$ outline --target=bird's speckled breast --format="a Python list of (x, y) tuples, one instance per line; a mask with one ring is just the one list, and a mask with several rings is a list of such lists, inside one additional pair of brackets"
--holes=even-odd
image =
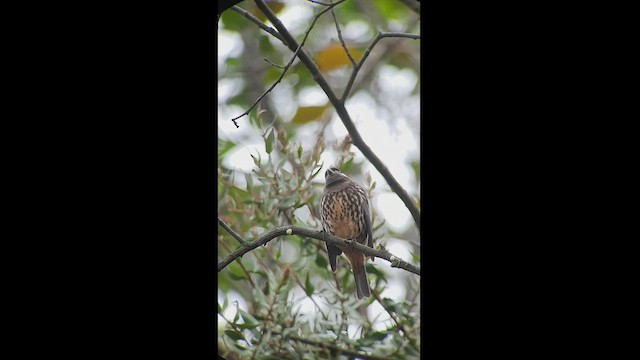
[(322, 213), (326, 231), (336, 236), (347, 239), (356, 239), (359, 243), (364, 234), (363, 230), (364, 226), (363, 212), (361, 208), (362, 200), (359, 195), (361, 190), (354, 186), (349, 186), (347, 188), (326, 193), (322, 200)]

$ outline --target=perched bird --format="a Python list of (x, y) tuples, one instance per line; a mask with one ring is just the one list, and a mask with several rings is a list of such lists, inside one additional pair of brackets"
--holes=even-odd
[[(354, 240), (359, 243), (373, 248), (372, 226), (368, 199), (364, 189), (336, 168), (332, 167), (325, 172), (326, 185), (321, 200), (320, 213), (324, 231), (330, 234), (345, 239)], [(337, 256), (344, 252), (351, 265), (354, 276), (358, 299), (371, 296), (365, 269), (366, 256), (357, 250), (342, 246), (337, 246), (326, 243), (331, 270), (336, 272)]]

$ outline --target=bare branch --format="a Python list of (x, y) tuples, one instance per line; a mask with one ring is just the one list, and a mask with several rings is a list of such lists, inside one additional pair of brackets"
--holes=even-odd
[(336, 15), (334, 10), (332, 7), (331, 12), (334, 19), (334, 23), (335, 23), (338, 36), (339, 39), (342, 46), (345, 51), (345, 52), (352, 64), (355, 70), (356, 64), (356, 63), (349, 51), (346, 45), (342, 36), (342, 34)]
[[(420, 230), (420, 211), (412, 197), (402, 187), (393, 176), (388, 169), (366, 144), (357, 130), (346, 109), (343, 102), (338, 98), (320, 72), (314, 62), (304, 50), (298, 51), (297, 42), (288, 31), (281, 22), (262, 0), (253, 0), (258, 7), (273, 24), (285, 40), (285, 45), (291, 50), (298, 53), (297, 55), (310, 72), (314, 79), (323, 90), (336, 110), (337, 113), (350, 135), (353, 143), (382, 175), (385, 179), (391, 188), (400, 198), (411, 213), (418, 230)], [(401, 37), (419, 38), (419, 35), (405, 34)], [(400, 33), (388, 33), (382, 37), (396, 36)], [(334, 6), (339, 4), (345, 0), (342, 0), (332, 4)]]
[(266, 25), (261, 21), (257, 18), (245, 10), (235, 5), (231, 8), (231, 9), (239, 13), (257, 25), (262, 29), (277, 38), (284, 43), (284, 40), (280, 34), (274, 29)]
[(322, 5), (326, 6), (330, 6), (333, 4), (331, 3), (325, 3), (315, 0), (306, 0), (313, 3)]
[(265, 58), (263, 60), (275, 67), (280, 69), (284, 69), (284, 67), (276, 64)]
[(368, 256), (378, 257), (386, 260), (390, 262), (392, 267), (397, 267), (421, 276), (421, 269), (395, 256), (383, 248), (376, 250), (351, 240), (346, 240), (320, 231), (308, 229), (296, 226), (286, 226), (274, 229), (260, 236), (253, 241), (248, 242), (230, 254), (224, 259), (218, 263), (218, 273), (236, 259), (242, 256), (248, 252), (259, 247), (280, 236), (287, 235), (297, 235), (324, 241), (329, 244), (349, 247), (359, 251)]
[(231, 227), (218, 217), (218, 222), (221, 227), (222, 227), (233, 237), (242, 245), (246, 245), (249, 243), (245, 240), (231, 228)]
[(419, 15), (420, 15), (420, 2), (413, 0), (398, 0), (401, 2), (405, 5), (410, 9)]
[(372, 42), (365, 51), (359, 63), (355, 67), (341, 98), (341, 102), (344, 103), (351, 90), (352, 86), (359, 71), (373, 48), (382, 38), (393, 37), (399, 37), (416, 39), (420, 39), (420, 35), (416, 34), (398, 33), (393, 32), (389, 32), (385, 33), (379, 32)]
[(308, 36), (319, 17), (326, 12), (332, 9), (336, 5), (344, 1), (343, 0), (336, 3), (332, 6), (330, 6), (324, 9), (317, 14), (308, 28), (302, 41), (296, 48), (291, 58), (287, 64), (284, 68), (278, 79), (257, 99), (255, 101), (246, 111), (238, 116), (231, 119), (238, 129), (239, 127), (236, 120), (246, 115), (278, 84), (282, 79), (296, 58), (298, 53), (300, 52)]

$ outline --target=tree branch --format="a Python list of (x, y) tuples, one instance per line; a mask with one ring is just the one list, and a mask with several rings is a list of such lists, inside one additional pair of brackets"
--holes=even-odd
[(239, 7), (234, 5), (231, 9), (237, 12), (242, 15), (249, 20), (257, 25), (262, 29), (275, 37), (284, 43), (284, 40), (280, 34), (274, 29), (266, 25), (261, 21), (253, 15), (245, 10)]
[[(374, 166), (386, 180), (390, 187), (401, 199), (410, 212), (419, 231), (420, 229), (420, 211), (412, 198), (402, 187), (393, 176), (388, 169), (366, 144), (357, 130), (346, 109), (343, 102), (338, 98), (319, 71), (314, 62), (304, 50), (298, 51), (298, 46), (296, 41), (276, 16), (266, 5), (263, 0), (253, 0), (258, 7), (272, 23), (285, 40), (285, 45), (293, 51), (297, 51), (297, 55), (310, 72), (314, 79), (323, 90), (336, 110), (338, 115), (352, 138), (352, 142)], [(406, 37), (419, 38), (419, 35), (404, 34)], [(332, 4), (334, 6), (342, 2), (342, 0)], [(389, 34), (399, 34), (397, 33), (386, 33)], [(324, 11), (331, 8), (327, 7)]]
[(354, 68), (356, 67), (356, 63), (349, 51), (344, 41), (337, 17), (335, 13), (334, 9), (331, 9), (331, 12), (334, 19), (334, 22), (336, 26), (336, 30), (341, 44)]
[(400, 37), (416, 39), (420, 39), (420, 35), (416, 34), (398, 33), (389, 32), (385, 33), (379, 32), (372, 42), (365, 51), (359, 63), (355, 67), (342, 96), (340, 100), (344, 103), (351, 90), (352, 86), (359, 71), (373, 48), (382, 38), (393, 37)]
[(218, 222), (221, 227), (222, 227), (234, 238), (242, 245), (246, 245), (249, 243), (245, 240), (231, 228), (231, 227), (218, 217)]
[(290, 67), (300, 51), (313, 27), (320, 16), (331, 9), (336, 5), (347, 0), (342, 0), (330, 6), (328, 6), (317, 14), (316, 15), (313, 20), (306, 32), (302, 41), (299, 45), (297, 45), (291, 58), (288, 63), (284, 67), (282, 72), (277, 80), (257, 99), (255, 101), (246, 111), (238, 116), (231, 119), (233, 121), (237, 128), (240, 128), (236, 121), (239, 118), (246, 115), (280, 82)]
[(421, 276), (421, 269), (395, 256), (383, 248), (376, 250), (351, 240), (346, 240), (320, 231), (308, 229), (296, 226), (285, 226), (276, 228), (241, 246), (218, 263), (218, 273), (236, 259), (242, 256), (248, 252), (259, 247), (280, 236), (287, 235), (297, 235), (320, 240), (333, 245), (345, 246), (359, 251), (368, 256), (372, 256), (384, 259), (390, 262), (392, 267), (397, 267)]

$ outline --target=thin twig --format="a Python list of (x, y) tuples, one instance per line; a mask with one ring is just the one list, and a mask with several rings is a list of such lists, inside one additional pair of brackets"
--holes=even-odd
[(242, 245), (248, 245), (247, 241), (242, 238), (239, 234), (234, 231), (231, 227), (218, 217), (218, 222), (221, 227), (222, 227), (234, 238)]
[(281, 41), (284, 42), (284, 40), (280, 34), (274, 29), (266, 25), (256, 17), (245, 10), (235, 5), (231, 8), (231, 9), (237, 12), (242, 15), (246, 18), (253, 22), (257, 25), (262, 29), (275, 37)]
[(341, 102), (344, 103), (351, 90), (351, 89), (359, 71), (373, 48), (382, 38), (393, 37), (399, 37), (415, 39), (420, 39), (420, 34), (412, 34), (392, 32), (379, 32), (371, 44), (369, 45), (359, 63), (355, 67), (341, 98)]
[[(345, 107), (344, 102), (339, 99), (328, 84), (313, 61), (305, 51), (303, 50), (297, 52), (297, 55), (310, 72), (314, 79), (323, 90), (336, 110), (337, 113), (350, 135), (353, 143), (382, 175), (385, 179), (392, 190), (398, 195), (410, 212), (413, 218), (417, 228), (420, 232), (420, 211), (413, 199), (402, 187), (388, 169), (363, 140), (359, 132), (358, 132)], [(291, 51), (297, 51), (298, 48), (296, 41), (281, 22), (262, 0), (253, 0), (259, 8), (276, 28), (285, 40), (285, 44)], [(405, 34), (404, 37), (419, 38), (419, 35)], [(399, 33), (388, 33), (385, 37), (391, 36)], [(331, 4), (335, 6), (342, 1)]]
[(333, 4), (331, 3), (325, 3), (315, 0), (306, 0), (313, 3), (322, 5), (326, 6), (330, 6)]
[(355, 70), (356, 64), (356, 63), (349, 51), (346, 45), (342, 36), (342, 34), (336, 15), (334, 10), (332, 7), (331, 12), (332, 16), (333, 16), (336, 27), (337, 33), (341, 44), (346, 53), (354, 68)]
[[(239, 266), (240, 266), (244, 273), (245, 273), (246, 277), (253, 288), (257, 287), (256, 286), (256, 285), (252, 279), (251, 275), (250, 274), (243, 264), (242, 261), (238, 261)], [(219, 243), (229, 252), (231, 252), (229, 245), (227, 245), (225, 241), (220, 241)]]
[(421, 269), (395, 256), (383, 248), (376, 250), (367, 246), (360, 244), (355, 241), (343, 239), (320, 231), (294, 226), (284, 226), (272, 230), (260, 236), (253, 241), (243, 245), (218, 263), (218, 273), (236, 259), (242, 256), (248, 252), (265, 244), (277, 237), (285, 235), (297, 235), (320, 240), (333, 245), (352, 248), (359, 251), (368, 256), (375, 256), (386, 260), (390, 262), (392, 267), (397, 267), (421, 276)]
[(263, 60), (275, 67), (280, 69), (284, 69), (284, 67), (276, 64), (265, 58)]
[(323, 14), (331, 9), (336, 5), (345, 0), (336, 3), (332, 6), (326, 8), (319, 12), (314, 18), (312, 22), (306, 32), (304, 37), (302, 41), (296, 48), (291, 58), (276, 81), (257, 99), (255, 101), (246, 111), (238, 116), (231, 119), (233, 121), (237, 128), (240, 128), (236, 121), (239, 118), (249, 114), (250, 111), (280, 82), (296, 58), (298, 53), (300, 52), (308, 36), (319, 17)]

